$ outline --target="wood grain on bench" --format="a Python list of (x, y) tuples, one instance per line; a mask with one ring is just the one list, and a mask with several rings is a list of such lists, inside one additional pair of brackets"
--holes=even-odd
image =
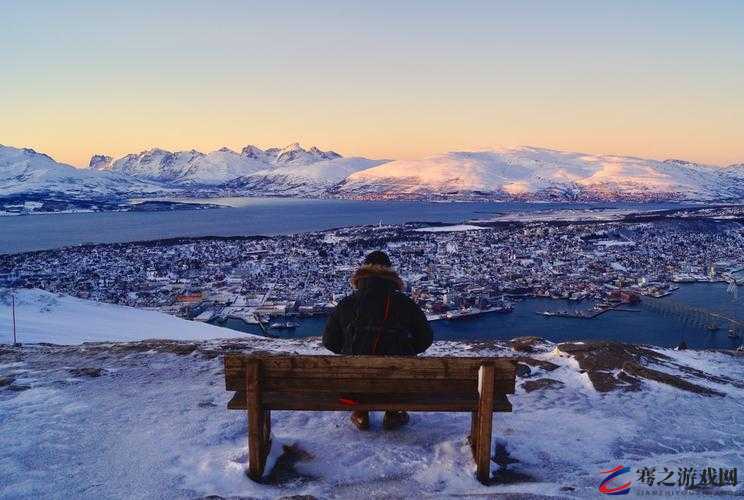
[(226, 390), (237, 392), (228, 404), (228, 409), (247, 410), (249, 419), (249, 474), (257, 481), (262, 476), (270, 446), (270, 410), (332, 411), (384, 411), (389, 410), (471, 412), (472, 420), (470, 439), (479, 480), (487, 483), (490, 473), (491, 434), (491, 416), (494, 411), (511, 411), (512, 407), (505, 394), (514, 394), (516, 365), (512, 360), (495, 358), (345, 356), (313, 356), (262, 354), (229, 354), (224, 357)]

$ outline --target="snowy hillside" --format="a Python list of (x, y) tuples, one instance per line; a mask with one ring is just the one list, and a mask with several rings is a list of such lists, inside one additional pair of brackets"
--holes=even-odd
[[(327, 354), (316, 340), (274, 340), (251, 336), (230, 341), (101, 343), (75, 347), (44, 346), (0, 347), (0, 478), (0, 497), (18, 499), (57, 498), (275, 498), (309, 494), (316, 498), (405, 498), (509, 495), (504, 498), (596, 498), (605, 471), (621, 465), (631, 468), (621, 479), (631, 482), (631, 494), (650, 497), (731, 498), (744, 494), (740, 476), (736, 485), (700, 486), (702, 470), (744, 468), (742, 359), (731, 353), (648, 349), (620, 344), (553, 344), (539, 340), (526, 350), (521, 342), (434, 343), (428, 356), (510, 356), (520, 361), (516, 394), (510, 396), (514, 412), (494, 414), (493, 484), (484, 487), (476, 479), (468, 441), (469, 413), (412, 413), (410, 425), (395, 431), (381, 431), (380, 414), (373, 414), (371, 431), (357, 432), (343, 412), (272, 412), (272, 452), (265, 482), (254, 483), (245, 476), (247, 432), (245, 412), (225, 409), (231, 394), (224, 390), (223, 352), (277, 351), (306, 354)], [(636, 471), (654, 467), (657, 480), (665, 480), (664, 469), (675, 473), (670, 486), (642, 483)], [(696, 477), (687, 487), (678, 485), (678, 470), (693, 469)], [(627, 371), (615, 368), (626, 359)]]
[(374, 160), (358, 157), (340, 158), (319, 161), (305, 165), (288, 165), (265, 169), (248, 176), (240, 177), (226, 184), (225, 187), (245, 194), (286, 195), (308, 196), (325, 194), (331, 188), (353, 173), (377, 166), (385, 162), (385, 160)]
[(473, 152), (454, 152), (418, 160), (398, 160), (350, 175), (338, 188), (338, 192), (351, 195), (376, 194), (390, 196), (417, 196), (447, 193), (492, 193), (507, 198), (574, 198), (601, 199), (629, 197), (633, 198), (706, 199), (741, 198), (744, 194), (744, 184), (741, 177), (733, 174), (734, 168), (725, 169), (680, 161), (660, 161), (620, 156), (583, 154), (528, 147), (520, 147)]
[(208, 184), (219, 184), (243, 175), (247, 175), (266, 167), (265, 163), (249, 156), (245, 156), (226, 148), (206, 154), (193, 150), (189, 151), (171, 152), (160, 149), (154, 149), (135, 154), (127, 155), (117, 160), (105, 162), (96, 160), (101, 156), (94, 156), (91, 160), (90, 167), (96, 169), (124, 174), (133, 178), (169, 183)]
[[(181, 340), (196, 340), (216, 338), (245, 338), (247, 334), (206, 324), (184, 320), (162, 313), (56, 295), (42, 290), (17, 290), (16, 295), (16, 310), (17, 338), (19, 342), (30, 343), (77, 344), (88, 342), (141, 340), (151, 338), (163, 338)], [(11, 302), (8, 290), (0, 289), (0, 344), (12, 342), (11, 311)]]
[(156, 196), (291, 196), (404, 199), (454, 199), (594, 201), (621, 200), (649, 201), (666, 200), (741, 201), (744, 197), (744, 164), (721, 167), (698, 164), (682, 160), (655, 160), (613, 155), (597, 155), (529, 147), (506, 148), (469, 152), (452, 152), (417, 160), (374, 160), (358, 157), (345, 158), (332, 151), (322, 151), (315, 147), (305, 149), (296, 143), (283, 148), (262, 149), (248, 145), (239, 152), (224, 148), (208, 153), (193, 150), (172, 152), (156, 148), (116, 159), (103, 155), (93, 155), (88, 169), (76, 169), (56, 162), (49, 157), (31, 150), (0, 147), (0, 197), (41, 193), (78, 198), (109, 196), (124, 198)]
[[(325, 162), (341, 159), (340, 155), (332, 151), (324, 152), (315, 147), (305, 150), (297, 142), (284, 148), (272, 148), (265, 150), (250, 145), (243, 148), (240, 153), (224, 148), (205, 154), (195, 150), (171, 152), (157, 148), (135, 154), (130, 154), (116, 160), (100, 155), (92, 156), (89, 168), (121, 173), (139, 179), (169, 183), (195, 185), (220, 185), (239, 178), (244, 178), (259, 172), (261, 179), (274, 169), (284, 169), (295, 166), (302, 167), (319, 162)], [(291, 177), (293, 172), (290, 168), (279, 174), (285, 177)]]
[(166, 192), (162, 188), (136, 179), (120, 175), (75, 168), (69, 165), (58, 163), (49, 156), (27, 148), (22, 149), (0, 145), (0, 197), (7, 196), (35, 194), (51, 194), (77, 198), (87, 198), (152, 194)]

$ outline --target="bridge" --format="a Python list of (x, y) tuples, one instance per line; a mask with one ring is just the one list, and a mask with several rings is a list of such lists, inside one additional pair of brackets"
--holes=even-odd
[(715, 310), (693, 306), (672, 300), (667, 298), (663, 300), (653, 299), (644, 299), (641, 304), (642, 308), (667, 316), (672, 316), (683, 321), (685, 324), (702, 329), (708, 329), (712, 326), (723, 328), (727, 327), (740, 335), (744, 332), (744, 320), (739, 319), (730, 314)]

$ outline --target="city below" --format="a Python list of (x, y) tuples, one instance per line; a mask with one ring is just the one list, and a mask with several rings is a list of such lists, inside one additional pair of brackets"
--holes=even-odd
[[(732, 295), (744, 281), (744, 232), (739, 221), (744, 217), (744, 208), (722, 207), (672, 210), (603, 220), (550, 221), (543, 217), (519, 222), (497, 220), (455, 225), (412, 223), (396, 225), (379, 224), (272, 237), (183, 238), (143, 242), (86, 245), (0, 256), (0, 287), (36, 288), (86, 299), (160, 311), (179, 317), (222, 325), (230, 320), (258, 326), (267, 334), (294, 329), (302, 318), (327, 314), (350, 289), (350, 276), (368, 250), (383, 247), (391, 256), (414, 300), (421, 305), (430, 321), (451, 321), (489, 314), (508, 314), (524, 299), (540, 297), (575, 301), (576, 307), (539, 311), (543, 316), (591, 319), (610, 310), (631, 311), (642, 299), (647, 303), (674, 293), (680, 283), (703, 282), (727, 282)], [(695, 310), (703, 331), (723, 330), (732, 339), (740, 339), (744, 326), (735, 315)]]

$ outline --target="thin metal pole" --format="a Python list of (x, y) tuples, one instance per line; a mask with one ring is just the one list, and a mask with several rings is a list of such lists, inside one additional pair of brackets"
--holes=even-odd
[(15, 345), (17, 344), (16, 331), (16, 326), (15, 305), (15, 296), (16, 295), (12, 294), (12, 311), (13, 333), (13, 344)]

